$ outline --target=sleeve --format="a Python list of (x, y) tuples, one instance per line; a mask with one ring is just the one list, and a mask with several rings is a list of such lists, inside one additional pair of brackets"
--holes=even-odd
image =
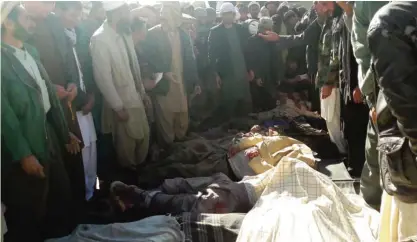
[(111, 69), (111, 63), (110, 61), (111, 57), (107, 46), (99, 40), (95, 39), (95, 40), (92, 39), (90, 46), (91, 53), (93, 66), (93, 71), (97, 87), (100, 90), (108, 104), (110, 105), (113, 110), (118, 111), (123, 109), (123, 103), (113, 83)]
[(305, 45), (311, 44), (312, 40), (317, 39), (320, 34), (321, 30), (320, 26), (317, 21), (318, 20), (314, 20), (307, 28), (303, 33), (296, 35), (281, 35), (277, 43), (277, 49), (282, 50), (300, 46)]
[(8, 96), (3, 90), (2, 86), (1, 101), (1, 128), (2, 132), (3, 144), (8, 150), (11, 154), (13, 161), (19, 161), (23, 158), (28, 156), (32, 154), (30, 147), (26, 139), (21, 131), (19, 121), (9, 103)]
[(417, 62), (415, 56), (415, 51), (408, 40), (411, 36), (405, 36), (403, 32), (399, 33), (390, 30), (388, 24), (380, 24), (374, 28), (370, 26), (368, 33), (369, 48), (371, 53), (376, 76), (383, 95), (391, 112), (396, 119), (399, 129), (404, 136), (410, 140), (410, 147), (413, 153), (417, 155), (417, 117), (416, 113), (417, 107)]
[(187, 65), (188, 65), (187, 69), (188, 69), (190, 73), (189, 78), (191, 83), (190, 84), (193, 89), (195, 85), (196, 86), (199, 85), (199, 80), (197, 68), (196, 64), (196, 60), (194, 51), (193, 44), (191, 38), (189, 34), (185, 33), (185, 35), (187, 43), (187, 48), (185, 48), (187, 52), (185, 55), (187, 59)]
[(255, 79), (259, 78), (259, 73), (258, 68), (257, 61), (260, 61), (260, 59), (258, 59), (258, 53), (259, 53), (257, 49), (257, 42), (256, 44), (254, 40), (251, 36), (251, 38), (249, 38), (248, 43), (245, 49), (245, 57), (247, 68), (250, 72), (251, 69), (253, 71), (255, 75)]
[(368, 96), (374, 91), (373, 82), (373, 74), (371, 70), (370, 71), (371, 55), (368, 47), (367, 36), (367, 32), (370, 19), (369, 20), (364, 12), (364, 6), (369, 3), (359, 1), (355, 3), (354, 10), (351, 39), (352, 45), (353, 53), (359, 66), (359, 79), (358, 77), (359, 87), (363, 95)]
[(219, 56), (219, 52), (218, 54), (219, 48), (219, 44), (216, 38), (216, 30), (212, 29), (211, 29), (209, 34), (208, 41), (208, 52), (209, 64), (212, 70), (217, 72), (217, 60)]

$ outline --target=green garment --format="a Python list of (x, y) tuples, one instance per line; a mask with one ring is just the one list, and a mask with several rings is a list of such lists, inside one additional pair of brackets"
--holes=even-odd
[[(375, 86), (373, 73), (370, 68), (371, 62), (371, 54), (368, 46), (367, 33), (370, 22), (377, 11), (383, 6), (389, 2), (385, 1), (358, 1), (355, 2), (353, 20), (351, 40), (352, 43), (353, 53), (359, 66), (359, 79), (358, 77), (359, 87), (363, 95), (367, 96), (370, 106), (374, 106), (376, 102), (375, 98), (369, 96), (375, 91)], [(369, 100), (369, 98), (374, 99), (374, 100)]]
[(222, 86), (223, 98), (225, 102), (239, 100), (244, 100), (250, 97), (249, 88), (249, 84), (247, 74), (247, 70), (243, 53), (240, 44), (240, 40), (237, 33), (235, 25), (231, 29), (226, 29), (225, 33), (226, 33), (230, 48), (230, 53), (232, 64), (233, 71), (230, 73), (234, 73), (230, 76), (226, 76), (222, 77)]
[(40, 73), (46, 84), (51, 106), (49, 113), (45, 114), (41, 97), (40, 89), (31, 75), (26, 70), (17, 58), (13, 54), (13, 48), (2, 43), (1, 50), (1, 55), (2, 59), (1, 66), (2, 71), (1, 74), (2, 81), (1, 90), (1, 125), (3, 146), (2, 149), (2, 166), (9, 164), (13, 161), (19, 162), (23, 158), (30, 155), (34, 155), (41, 162), (45, 162), (49, 157), (49, 148), (48, 139), (51, 139), (49, 128), (53, 128), (56, 132), (59, 144), (65, 144), (69, 143), (69, 132), (67, 124), (63, 114), (62, 108), (47, 74), (40, 61), (35, 48), (24, 44), (24, 48), (30, 53), (37, 63)]

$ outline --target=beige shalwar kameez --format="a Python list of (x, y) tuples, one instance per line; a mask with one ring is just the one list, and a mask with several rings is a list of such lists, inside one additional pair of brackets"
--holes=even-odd
[[(183, 68), (182, 49), (179, 30), (174, 26), (174, 28), (163, 28), (167, 33), (172, 52), (171, 72), (173, 73), (175, 82), (171, 82), (169, 90), (166, 96), (160, 95), (156, 96), (155, 109), (156, 123), (159, 135), (165, 144), (170, 144), (176, 139), (183, 139), (187, 132), (189, 123), (187, 98), (184, 86), (183, 73)], [(179, 21), (174, 17), (175, 13), (171, 13), (170, 17), (173, 23)]]
[[(134, 169), (140, 164), (144, 162), (148, 152), (149, 142), (149, 127), (143, 101), (146, 95), (140, 76), (140, 68), (137, 59), (132, 39), (130, 35), (121, 35), (111, 28), (106, 20), (101, 27), (95, 32), (91, 39), (90, 49), (93, 61), (93, 65), (95, 80), (97, 85), (104, 97), (105, 101), (103, 105), (102, 120), (102, 129), (103, 133), (112, 133), (115, 147), (120, 165), (127, 168)], [(119, 121), (116, 111), (124, 110), (129, 114), (129, 119), (125, 122)]]

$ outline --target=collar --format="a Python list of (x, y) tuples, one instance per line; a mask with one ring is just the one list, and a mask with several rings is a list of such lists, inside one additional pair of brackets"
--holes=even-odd
[(111, 37), (115, 39), (119, 39), (123, 37), (122, 35), (118, 33), (111, 27), (107, 21), (106, 19), (103, 24), (103, 28), (106, 33)]
[(23, 52), (27, 52), (26, 47), (25, 49), (25, 44), (23, 44), (23, 49), (19, 49), (15, 47), (10, 45), (3, 42), (1, 42), (1, 48), (6, 50), (14, 54), (15, 53), (20, 51)]

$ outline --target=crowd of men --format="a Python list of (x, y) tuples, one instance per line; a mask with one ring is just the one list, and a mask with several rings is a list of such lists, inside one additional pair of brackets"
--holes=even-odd
[[(417, 4), (413, 2), (315, 2), (310, 9), (285, 2), (224, 2), (218, 10), (205, 5), (197, 6), (168, 2), (153, 6), (142, 6), (121, 2), (90, 2), (87, 14), (82, 1), (28, 1), (24, 2), (2, 2), (1, 17), (1, 60), (2, 202), (5, 206), (8, 231), (5, 236), (6, 241), (38, 241), (67, 234), (73, 229), (86, 202), (92, 199), (97, 183), (98, 161), (114, 146), (118, 165), (132, 172), (139, 172), (141, 167), (149, 161), (151, 151), (168, 149), (172, 143), (185, 138), (192, 122), (207, 122), (213, 126), (237, 117), (272, 109), (284, 94), (293, 98), (310, 111), (317, 111), (326, 121), (328, 133), (341, 154), (346, 155), (352, 175), (361, 177), (361, 192), (367, 203), (376, 208), (382, 207), (382, 213), (392, 210), (399, 214), (417, 210), (417, 135), (416, 131), (417, 91), (417, 50)], [(415, 216), (407, 222), (416, 224)]]

